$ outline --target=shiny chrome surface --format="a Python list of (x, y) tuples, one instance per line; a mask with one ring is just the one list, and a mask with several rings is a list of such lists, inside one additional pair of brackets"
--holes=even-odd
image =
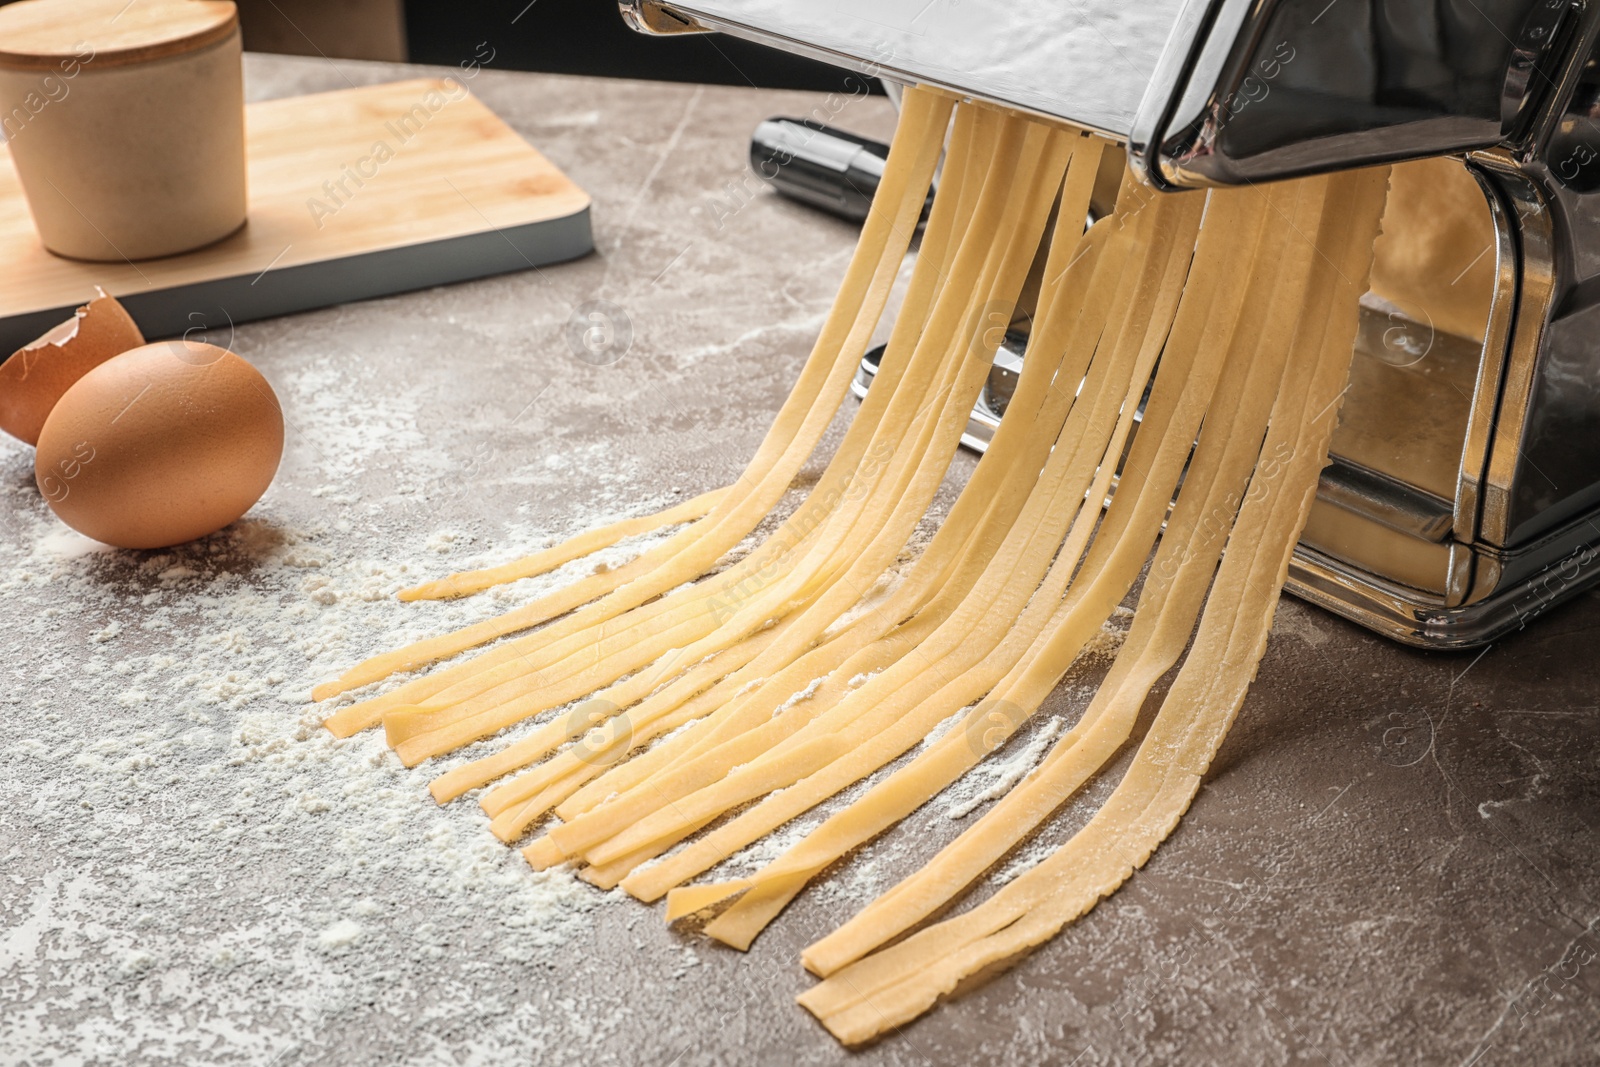
[(623, 9), (629, 24), (646, 32), (682, 32), (684, 26), (718, 30), (843, 66), (907, 82), (927, 84), (1125, 139), (1184, 0), (1074, 0), (1068, 4), (1055, 0), (881, 0), (849, 4), (826, 0), (685, 0), (664, 5), (647, 0), (624, 0)]
[(1527, 426), (1528, 408), (1542, 360), (1543, 337), (1552, 307), (1552, 298), (1555, 285), (1551, 216), (1537, 187), (1512, 166), (1501, 167), (1501, 188), (1509, 197), (1520, 229), (1519, 292), (1516, 322), (1497, 414), (1498, 432), (1490, 450), (1484, 479), (1480, 533), (1489, 543), (1504, 547), (1510, 540), (1517, 468), (1523, 462), (1521, 430)]
[[(1428, 368), (1388, 367), (1370, 337), (1371, 315), (1394, 312), (1368, 306), (1341, 427), (1287, 585), (1288, 590), (1400, 641), (1424, 647), (1463, 647), (1492, 640), (1600, 579), (1600, 7), (1573, 0), (1478, 0), (1429, 5), (1413, 0), (1163, 0), (1153, 3), (968, 0), (946, 5), (913, 0), (853, 8), (814, 0), (695, 0), (673, 5), (624, 0), (629, 23), (651, 34), (721, 30), (872, 73), (929, 84), (1108, 134), (1126, 142), (1133, 164), (1162, 189), (1239, 184), (1449, 153), (1464, 154), (1494, 222), (1495, 285), (1484, 344), (1440, 337)], [(1009, 366), (998, 366), (962, 440), (980, 450), (992, 434)], [(874, 369), (864, 363), (855, 388), (863, 393)]]
[(1537, 105), (1551, 86), (1550, 71), (1576, 23), (1576, 0), (1480, 0), (1464, 5), (1375, 0), (1368, 3), (1330, 3), (1326, 0), (1192, 0), (1177, 23), (1193, 28), (1186, 63), (1163, 64), (1165, 99), (1149, 97), (1137, 123), (1138, 149), (1152, 182), (1171, 187), (1195, 187), (1275, 179), (1490, 147), (1518, 140), (1532, 124)]
[(1516, 217), (1498, 191), (1498, 183), (1487, 174), (1481, 164), (1468, 163), (1468, 169), (1478, 183), (1490, 212), (1496, 237), (1495, 258), (1495, 291), (1471, 395), (1471, 407), (1466, 425), (1456, 485), (1452, 533), (1457, 542), (1470, 543), (1477, 539), (1482, 522), (1483, 486), (1494, 433), (1511, 334), (1515, 321), (1516, 305), (1511, 295), (1519, 292), (1519, 272), (1530, 269), (1519, 245)]
[[(996, 351), (990, 375), (976, 402), (960, 441), (963, 446), (980, 453), (986, 451), (1014, 389), (1021, 370), (1026, 336), (1008, 332), (1002, 346)], [(851, 383), (852, 394), (863, 400), (875, 376), (885, 346), (878, 345), (866, 353)]]
[[(1529, 559), (1511, 561), (1511, 567), (1502, 568), (1500, 560), (1488, 559), (1494, 574), (1521, 574), (1515, 581), (1500, 580), (1492, 592), (1451, 608), (1442, 598), (1419, 595), (1417, 590), (1353, 566), (1301, 544), (1291, 562), (1286, 591), (1381, 634), (1414, 647), (1437, 649), (1469, 648), (1488, 643), (1530, 624), (1547, 610), (1600, 582), (1600, 541), (1595, 541), (1592, 529), (1585, 535), (1572, 528), (1548, 539)], [(1533, 556), (1547, 561), (1534, 566)]]
[(1416, 489), (1409, 485), (1354, 465), (1334, 454), (1319, 483), (1318, 499), (1353, 514), (1362, 516), (1379, 525), (1420, 541), (1442, 543), (1451, 532), (1451, 502)]

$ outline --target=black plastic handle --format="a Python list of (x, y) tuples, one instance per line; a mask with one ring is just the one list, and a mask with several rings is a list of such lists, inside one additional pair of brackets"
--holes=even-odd
[(858, 222), (865, 219), (882, 176), (888, 145), (804, 119), (776, 117), (760, 123), (751, 139), (750, 156), (753, 171), (780, 193), (843, 218)]

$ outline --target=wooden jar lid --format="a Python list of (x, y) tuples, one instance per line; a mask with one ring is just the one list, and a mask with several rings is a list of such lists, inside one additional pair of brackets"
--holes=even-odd
[(76, 61), (89, 69), (140, 63), (197, 50), (228, 37), (238, 25), (237, 9), (232, 0), (23, 0), (0, 7), (0, 68), (55, 70), (65, 61)]

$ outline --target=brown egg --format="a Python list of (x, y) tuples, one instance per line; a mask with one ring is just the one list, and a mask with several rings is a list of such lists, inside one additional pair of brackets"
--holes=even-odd
[(91, 538), (121, 547), (141, 549), (169, 546), (213, 533), (243, 515), (270, 485), (281, 456), (284, 437), (282, 412), (270, 385), (249, 363), (223, 348), (182, 340), (153, 343), (124, 353), (89, 371), (62, 396), (39, 434), (35, 481), (55, 512), (68, 525)]
[(99, 295), (77, 311), (74, 316), (16, 352), (0, 366), (0, 429), (30, 444), (36, 444), (47, 416), (67, 390), (90, 370), (121, 353), (146, 343), (135, 323), (116, 299), (96, 288)]

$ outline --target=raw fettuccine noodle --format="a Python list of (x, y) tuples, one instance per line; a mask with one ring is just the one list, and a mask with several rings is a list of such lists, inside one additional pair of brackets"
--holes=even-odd
[[(503, 566), (447, 577), (402, 593), (402, 600), (454, 598), (548, 571), (632, 537), (683, 527), (623, 566), (591, 575), (502, 616), (370, 659), (315, 692), (319, 700), (451, 660), (332, 713), (326, 725), (341, 737), (376, 725), (408, 766), (529, 723), (509, 742), (436, 778), (430, 789), (441, 804), (478, 789), (493, 832), (539, 868), (572, 862), (587, 881), (666, 903), (669, 920), (715, 909), (705, 933), (744, 950), (812, 880), (932, 800), (1022, 727), (1137, 588), (1133, 623), (1090, 704), (1036, 767), (930, 862), (803, 953), (805, 965), (824, 980), (799, 999), (839, 1040), (857, 1044), (918, 1016), (967, 977), (1036, 947), (1117, 888), (1175, 828), (1245, 698), (1336, 422), (1388, 183), (1383, 169), (1237, 189), (1155, 195), (1126, 174), (1112, 212), (1084, 227), (1110, 142), (920, 88), (908, 91), (882, 182), (832, 310), (790, 396), (740, 479), (652, 516), (625, 519)], [(1024, 367), (992, 443), (926, 547), (913, 546), (1031, 272), (1039, 278)], [(934, 921), (1134, 741), (1138, 713), (1157, 682), (1176, 667), (1176, 677), (1121, 782), (1084, 828), (1045, 860), (957, 917)], [(779, 505), (842, 402), (904, 259), (942, 152), (938, 190), (875, 381), (816, 485), (770, 535), (737, 559), (730, 555)], [(700, 885), (692, 879), (868, 778), (871, 785), (752, 875)]]

